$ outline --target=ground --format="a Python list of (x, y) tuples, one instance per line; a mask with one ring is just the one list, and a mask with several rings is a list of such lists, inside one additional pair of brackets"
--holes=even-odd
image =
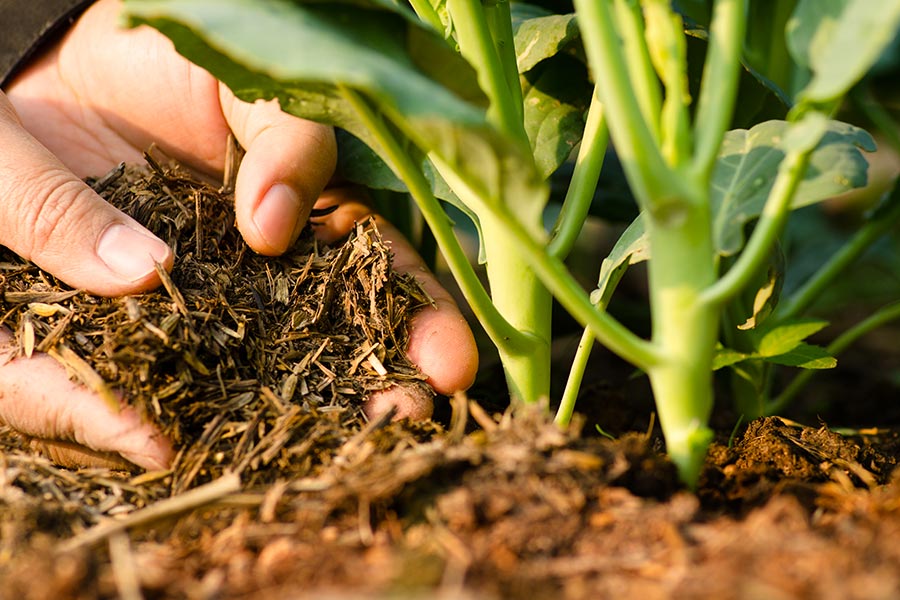
[[(834, 416), (858, 429), (840, 434), (828, 428), (830, 415), (800, 411), (805, 425), (775, 417), (754, 421), (738, 429), (724, 416), (696, 491), (682, 486), (664, 452), (645, 396), (614, 377), (615, 368), (601, 374), (609, 382), (589, 386), (581, 403), (593, 409), (565, 431), (550, 423), (545, 410), (508, 410), (489, 381), (464, 396), (438, 399), (433, 422), (366, 421), (359, 406), (366, 391), (385, 384), (379, 365), (403, 385), (418, 385), (418, 377), (400, 354), (402, 323), (353, 316), (370, 300), (416, 309), (416, 290), (382, 270), (363, 248), (380, 248), (376, 232), (361, 227), (345, 247), (309, 248), (266, 269), (227, 244), (227, 220), (214, 224), (202, 207), (216, 192), (163, 170), (149, 175), (176, 211), (159, 221), (193, 266), (173, 273), (167, 289), (128, 303), (76, 295), (15, 296), (51, 281), (26, 264), (4, 289), (8, 325), (20, 332), (22, 352), (47, 349), (63, 340), (115, 389), (124, 389), (182, 448), (172, 471), (153, 473), (60, 468), (32, 452), (27, 442), (8, 430), (0, 430), (0, 574), (2, 598), (649, 598), (894, 598), (900, 595), (900, 475), (894, 476), (900, 448), (890, 408), (861, 396)], [(361, 300), (322, 317), (318, 301), (344, 269), (341, 294)], [(848, 380), (828, 394), (864, 393), (860, 383)], [(141, 200), (131, 178), (121, 193)], [(224, 270), (220, 258), (241, 255)], [(597, 434), (598, 423), (615, 439)]]

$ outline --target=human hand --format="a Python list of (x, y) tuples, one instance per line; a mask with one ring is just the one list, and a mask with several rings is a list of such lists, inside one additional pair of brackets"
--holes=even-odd
[[(246, 150), (236, 181), (235, 206), (238, 227), (250, 246), (259, 253), (274, 255), (284, 252), (296, 238), (333, 171), (336, 151), (332, 129), (288, 116), (272, 103), (247, 104), (238, 100), (207, 73), (177, 55), (168, 40), (150, 29), (118, 30), (119, 2), (100, 0), (87, 11), (68, 34), (19, 75), (8, 88), (9, 102), (0, 95), (0, 197), (0, 242), (73, 286), (109, 296), (153, 289), (159, 282), (153, 263), (172, 267), (172, 251), (132, 220), (110, 206), (80, 181), (82, 177), (104, 173), (121, 160), (139, 162), (142, 151), (155, 142), (167, 154), (201, 173), (220, 178), (224, 163), (227, 134), (231, 131)], [(145, 468), (160, 468), (172, 460), (171, 444), (127, 409), (114, 415), (98, 396), (70, 382), (61, 366), (47, 356), (0, 360), (0, 421), (40, 441), (55, 459), (65, 464), (121, 464), (120, 457)], [(438, 392), (447, 393), (470, 386), (478, 362), (472, 335), (451, 298), (422, 267), (414, 251), (393, 229), (383, 224), (392, 243), (398, 269), (415, 273), (438, 303), (438, 310), (426, 309), (413, 318), (409, 353)], [(348, 233), (353, 221), (370, 211), (344, 188), (321, 195), (323, 204), (343, 203), (341, 209), (326, 219), (321, 235), (333, 238)], [(431, 402), (395, 388), (372, 398), (366, 408), (372, 417), (397, 406), (399, 417), (423, 418), (431, 415)]]

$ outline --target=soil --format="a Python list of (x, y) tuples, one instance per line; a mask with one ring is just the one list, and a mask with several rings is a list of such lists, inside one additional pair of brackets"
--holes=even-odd
[[(29, 264), (3, 273), (7, 323), (19, 333), (21, 352), (48, 350), (65, 339), (78, 359), (59, 358), (99, 374), (110, 389), (124, 389), (182, 448), (173, 470), (155, 473), (59, 468), (31, 450), (27, 440), (0, 428), (0, 598), (649, 598), (897, 598), (900, 594), (900, 444), (892, 409), (863, 395), (858, 381), (880, 382), (885, 399), (892, 392), (876, 362), (856, 364), (859, 379), (812, 388), (812, 397), (859, 394), (860, 401), (833, 402), (842, 425), (883, 427), (836, 433), (822, 422), (811, 427), (779, 417), (758, 419), (732, 432), (734, 421), (723, 415), (697, 490), (685, 490), (665, 456), (646, 396), (627, 369), (606, 357), (600, 383), (589, 385), (580, 404), (593, 410), (564, 431), (551, 423), (542, 408), (509, 410), (489, 368), (468, 397), (438, 398), (434, 420), (416, 423), (365, 419), (360, 407), (367, 390), (390, 384), (417, 385), (418, 377), (398, 352), (403, 324), (389, 319), (373, 333), (370, 314), (354, 325), (355, 308), (317, 323), (317, 302), (335, 280), (333, 262), (354, 247), (380, 248), (376, 233), (364, 228), (338, 248), (304, 247), (269, 269), (266, 282), (293, 277), (287, 284), (263, 285), (254, 276), (267, 271), (256, 262), (232, 263), (227, 279), (239, 282), (209, 294), (210, 265), (243, 252), (233, 247), (209, 260), (196, 257), (203, 219), (187, 219), (172, 230), (182, 247), (195, 249), (193, 276), (174, 270), (167, 290), (108, 305), (82, 294), (26, 302), (8, 292), (61, 293), (64, 288)], [(128, 175), (124, 191), (153, 188), (198, 207), (219, 193), (161, 167), (149, 175)], [(369, 262), (342, 283), (364, 304), (417, 307), (415, 286), (385, 274), (380, 293), (353, 291), (360, 273), (387, 273)], [(796, 418), (813, 424), (823, 403), (806, 402)], [(273, 310), (266, 290), (292, 290)], [(273, 348), (265, 344), (298, 342), (313, 339), (312, 347)], [(146, 334), (174, 319), (181, 316), (165, 336)], [(177, 358), (135, 363), (137, 354)], [(277, 321), (286, 305), (299, 316)], [(248, 329), (247, 323), (264, 323), (266, 335)], [(144, 350), (125, 356), (121, 349), (139, 345)], [(367, 360), (376, 344), (384, 351)], [(598, 423), (613, 439), (597, 434)]]

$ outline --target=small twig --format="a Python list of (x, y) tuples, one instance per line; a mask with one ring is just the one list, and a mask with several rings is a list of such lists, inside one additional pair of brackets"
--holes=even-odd
[(81, 382), (92, 391), (99, 395), (104, 402), (116, 414), (120, 409), (119, 400), (99, 373), (98, 374), (90, 364), (64, 343), (59, 343), (54, 347), (48, 349), (47, 353), (69, 370), (77, 375)]
[(92, 546), (115, 534), (162, 519), (190, 511), (218, 500), (240, 490), (240, 477), (234, 473), (227, 473), (218, 479), (189, 491), (158, 502), (136, 511), (121, 519), (105, 521), (72, 538), (58, 547), (58, 553), (65, 553)]
[(112, 571), (119, 599), (124, 600), (142, 600), (143, 598), (140, 587), (140, 581), (137, 571), (128, 535), (122, 531), (117, 531), (109, 537), (109, 549)]

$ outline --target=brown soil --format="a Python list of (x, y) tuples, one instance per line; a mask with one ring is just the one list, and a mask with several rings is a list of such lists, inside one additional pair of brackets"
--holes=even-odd
[[(541, 410), (507, 412), (487, 388), (451, 400), (452, 406), (427, 423), (364, 422), (359, 411), (360, 394), (379, 383), (377, 376), (356, 390), (341, 383), (344, 356), (336, 350), (326, 363), (330, 379), (312, 381), (315, 372), (280, 364), (278, 377), (264, 382), (265, 365), (237, 360), (217, 412), (227, 415), (217, 427), (201, 427), (215, 420), (208, 412), (194, 422), (180, 419), (164, 400), (150, 416), (183, 436), (181, 460), (170, 472), (140, 474), (99, 470), (62, 470), (30, 451), (24, 439), (0, 429), (0, 598), (588, 598), (895, 598), (900, 596), (900, 522), (900, 438), (890, 430), (860, 430), (849, 436), (772, 417), (752, 422), (729, 440), (729, 430), (713, 446), (696, 492), (681, 487), (655, 433), (627, 431), (646, 424), (650, 411), (617, 386), (591, 394), (594, 405), (609, 408), (564, 431), (549, 423)], [(143, 317), (153, 324), (180, 309), (170, 293), (162, 299), (142, 298)], [(95, 345), (73, 348), (99, 372), (112, 360)], [(147, 366), (152, 377), (185, 377), (187, 366), (171, 370)], [(177, 396), (180, 410), (210, 401), (200, 394)], [(399, 357), (395, 365), (384, 354), (384, 366), (415, 381)], [(359, 369), (359, 340), (348, 346), (349, 368)], [(197, 344), (188, 347), (207, 368), (212, 358)], [(595, 422), (616, 434), (614, 441), (595, 434)], [(154, 395), (146, 380), (131, 393)], [(187, 327), (179, 335), (186, 341), (201, 329)], [(38, 346), (53, 327), (35, 331)], [(303, 362), (306, 350), (295, 350), (292, 360)], [(173, 273), (176, 288), (190, 288)], [(253, 313), (253, 321), (275, 316)], [(239, 300), (224, 293), (231, 307)], [(198, 299), (185, 295), (188, 307)]]

